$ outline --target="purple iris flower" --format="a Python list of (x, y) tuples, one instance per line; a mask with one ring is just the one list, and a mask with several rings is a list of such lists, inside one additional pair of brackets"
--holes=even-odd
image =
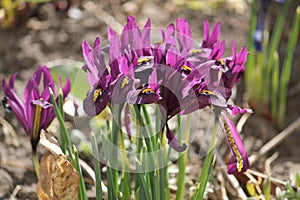
[[(51, 103), (49, 87), (54, 91), (54, 81), (52, 77), (49, 69), (45, 66), (39, 66), (38, 70), (34, 73), (28, 82), (25, 89), (24, 94), (24, 104), (21, 100), (17, 95), (14, 89), (14, 83), (17, 76), (16, 72), (10, 79), (8, 84), (5, 79), (3, 79), (2, 88), (6, 96), (7, 101), (12, 111), (16, 116), (18, 120), (27, 134), (30, 138), (33, 153), (36, 154), (36, 150), (40, 137), (40, 131), (47, 128), (55, 117), (55, 114)], [(71, 86), (68, 77), (65, 84), (62, 88), (63, 97), (66, 97), (70, 91)], [(43, 85), (43, 89), (40, 91), (40, 87), (41, 83)]]
[[(100, 40), (96, 39), (93, 49), (84, 41), (82, 46), (86, 64), (84, 68), (87, 73), (91, 88), (84, 102), (84, 108), (88, 115), (94, 116), (98, 114), (108, 105), (115, 103), (125, 105), (125, 125), (130, 139), (130, 121), (128, 104), (148, 104), (155, 103), (159, 105), (169, 145), (177, 151), (183, 151), (187, 148), (186, 144), (180, 145), (168, 124), (168, 120), (178, 114), (187, 114), (208, 106), (213, 107), (216, 113), (220, 113), (221, 123), (229, 145), (233, 158), (228, 167), (228, 173), (243, 172), (249, 167), (249, 163), (246, 152), (234, 125), (223, 113), (227, 112), (232, 115), (240, 113), (251, 112), (251, 109), (243, 109), (227, 103), (234, 85), (240, 81), (244, 71), (244, 66), (248, 53), (245, 47), (237, 54), (235, 44), (232, 42), (232, 56), (223, 58), (225, 51), (225, 41), (219, 41), (220, 29), (220, 23), (216, 24), (210, 34), (210, 26), (207, 19), (204, 23), (204, 38), (202, 44), (195, 49), (189, 25), (184, 19), (178, 19), (175, 24), (171, 24), (165, 29), (161, 29), (161, 42), (150, 44), (150, 19), (141, 30), (133, 17), (128, 17), (127, 23), (119, 37), (111, 28), (108, 28), (108, 37), (111, 45), (105, 49), (101, 49)], [(108, 53), (109, 63), (105, 64), (102, 52)]]
[(91, 85), (91, 88), (84, 100), (83, 107), (85, 111), (88, 115), (94, 116), (100, 113), (108, 104), (110, 100), (111, 93), (110, 86), (111, 80), (111, 76), (108, 71), (104, 62), (104, 58), (100, 44), (100, 39), (97, 37), (94, 43), (94, 48), (90, 47), (90, 45), (85, 41), (82, 42), (82, 46), (83, 54), (86, 64), (82, 69), (87, 72), (89, 84)]

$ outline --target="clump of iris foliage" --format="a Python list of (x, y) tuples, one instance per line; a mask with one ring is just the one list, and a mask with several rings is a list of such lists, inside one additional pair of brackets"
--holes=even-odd
[[(267, 28), (264, 26), (266, 19), (268, 8), (276, 3), (269, 0), (253, 0), (251, 8), (250, 28), (249, 33), (248, 46), (250, 54), (247, 63), (247, 70), (245, 74), (245, 82), (247, 91), (249, 95), (249, 100), (252, 105), (255, 106), (257, 111), (266, 113), (266, 110), (270, 113), (275, 124), (282, 128), (283, 128), (286, 115), (287, 90), (291, 74), (292, 64), (295, 54), (295, 49), (299, 35), (300, 13), (300, 8), (291, 8), (292, 0), (278, 1), (281, 3), (279, 12), (275, 22), (274, 26)], [(285, 30), (284, 27), (288, 12), (292, 12), (291, 10), (295, 11), (295, 16), (289, 31), (288, 39), (284, 58), (278, 54), (279, 43), (282, 38), (282, 34)], [(281, 67), (280, 63), (283, 63)]]
[[(96, 38), (92, 48), (86, 41), (81, 42), (85, 64), (82, 69), (86, 72), (90, 88), (81, 106), (88, 115), (96, 117), (107, 109), (113, 114), (107, 121), (106, 133), (102, 147), (105, 154), (107, 186), (107, 199), (157, 199), (170, 199), (170, 193), (168, 185), (168, 170), (169, 148), (179, 152), (180, 157), (178, 162), (179, 170), (176, 195), (177, 199), (184, 199), (185, 191), (185, 168), (187, 161), (188, 138), (181, 138), (180, 127), (176, 132), (169, 127), (169, 121), (176, 116), (179, 128), (181, 124), (181, 116), (208, 107), (214, 111), (214, 122), (211, 132), (211, 146), (208, 152), (201, 171), (193, 199), (202, 199), (214, 164), (213, 158), (218, 129), (221, 125), (233, 158), (228, 163), (228, 174), (245, 172), (249, 167), (248, 157), (240, 136), (236, 129), (234, 123), (226, 116), (253, 111), (227, 103), (231, 96), (233, 87), (240, 81), (243, 75), (248, 52), (246, 46), (237, 51), (234, 41), (230, 43), (232, 55), (225, 58), (225, 41), (219, 41), (220, 29), (220, 23), (216, 24), (211, 31), (208, 21), (204, 20), (204, 34), (202, 43), (195, 45), (187, 20), (178, 18), (175, 24), (171, 24), (164, 29), (160, 29), (160, 41), (151, 43), (151, 23), (149, 19), (143, 28), (138, 27), (134, 17), (128, 17), (128, 20), (120, 36), (109, 26), (108, 31), (109, 44), (102, 46), (100, 39)], [(63, 100), (70, 91), (70, 82), (68, 78), (58, 97), (54, 93), (54, 86), (53, 79), (47, 67), (40, 67), (32, 76), (24, 92), (24, 105), (14, 92), (14, 81), (17, 75), (13, 75), (8, 84), (4, 78), (2, 87), (6, 96), (4, 100), (7, 109), (11, 109), (16, 115), (26, 132), (30, 137), (34, 154), (36, 154), (36, 146), (39, 140), (39, 130), (46, 129), (54, 117), (54, 111), (59, 121), (61, 126), (60, 144), (64, 153), (68, 152), (74, 166), (81, 173), (81, 179), (79, 189), (79, 199), (87, 199), (86, 191), (78, 159), (78, 152), (72, 145), (64, 123), (64, 116), (62, 108)], [(101, 174), (99, 162), (100, 159), (97, 140), (92, 136), (92, 148), (95, 164), (97, 199), (102, 199)], [(150, 104), (155, 106), (156, 127), (152, 127), (150, 115), (147, 109)], [(129, 140), (134, 149), (133, 167), (125, 145), (125, 140)], [(44, 86), (40, 93), (38, 87), (40, 83), (42, 73)], [(135, 173), (133, 180), (129, 172)], [(121, 116), (123, 110), (125, 114), (123, 120)], [(126, 132), (120, 127), (126, 126)], [(133, 181), (135, 187), (131, 187)], [(133, 128), (133, 123), (137, 125)]]

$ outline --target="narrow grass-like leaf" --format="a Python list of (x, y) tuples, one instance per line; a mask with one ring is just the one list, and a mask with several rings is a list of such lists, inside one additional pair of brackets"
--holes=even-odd
[(278, 100), (279, 96), (277, 95), (281, 94), (279, 92), (279, 70), (280, 72), (279, 65), (279, 56), (277, 51), (274, 51), (273, 60), (273, 67), (272, 84), (271, 83), (272, 91), (272, 97), (271, 101), (272, 101), (271, 105), (271, 109), (272, 119), (276, 120), (278, 116)]
[(94, 158), (94, 163), (95, 177), (96, 181), (95, 185), (96, 191), (96, 199), (98, 200), (102, 200), (102, 194), (101, 177), (101, 171), (99, 159), (99, 153), (97, 141), (95, 136), (93, 132), (91, 135), (92, 142), (92, 154)]
[(64, 120), (61, 114), (57, 104), (55, 100), (53, 92), (51, 88), (49, 88), (50, 92), (50, 95), (52, 103), (53, 108), (60, 125), (61, 129), (63, 132), (64, 141), (66, 141), (66, 144), (69, 155), (72, 157), (74, 154), (71, 142), (67, 129), (65, 125)]
[(264, 88), (265, 92), (264, 94), (268, 96), (270, 93), (269, 87), (271, 78), (271, 74), (273, 69), (272, 63), (274, 51), (276, 51), (278, 48), (279, 42), (281, 37), (285, 19), (286, 18), (286, 14), (288, 10), (291, 0), (285, 0), (279, 15), (277, 18), (273, 31), (270, 42), (270, 46), (269, 47), (267, 69), (266, 68), (265, 81), (266, 87)]
[(251, 13), (250, 20), (249, 25), (250, 23), (249, 32), (247, 46), (248, 50), (251, 54), (248, 56), (246, 66), (245, 75), (245, 79), (247, 90), (250, 96), (254, 96), (252, 95), (253, 85), (253, 81), (255, 78), (255, 56), (254, 52), (255, 52), (253, 36), (257, 25), (257, 13), (256, 13), (258, 5), (258, 0), (253, 0), (251, 6)]
[(263, 187), (263, 191), (265, 199), (266, 200), (270, 200), (271, 190), (271, 183), (269, 177), (265, 180)]
[(119, 134), (120, 147), (122, 152), (121, 154), (122, 158), (121, 157), (122, 163), (122, 171), (120, 187), (120, 198), (121, 200), (125, 200), (130, 199), (131, 192), (131, 188), (130, 173), (127, 171), (131, 170), (129, 168), (129, 164), (127, 156), (126, 151), (123, 134)]
[(79, 157), (78, 152), (75, 146), (73, 146), (74, 155), (73, 160), (73, 164), (76, 169), (79, 173), (80, 174), (80, 178), (78, 194), (80, 200), (88, 200), (87, 196), (86, 189), (84, 181), (82, 172), (79, 162)]
[(116, 104), (115, 103), (112, 107), (113, 116), (112, 123), (112, 129), (111, 140), (113, 144), (113, 148), (111, 150), (111, 156), (108, 158), (112, 167), (109, 167), (111, 170), (113, 188), (110, 189), (113, 191), (115, 197), (118, 197), (118, 171), (116, 168), (118, 165), (118, 149), (119, 145), (118, 142), (119, 134), (121, 134), (121, 131), (119, 125), (121, 124), (120, 119), (121, 112), (120, 109), (120, 105)]
[[(59, 136), (60, 142), (60, 146), (62, 150), (62, 151), (65, 155), (67, 146), (67, 141), (65, 141), (65, 139), (63, 131), (61, 125), (60, 128), (60, 138)], [(63, 98), (63, 93), (61, 89), (60, 89), (58, 97), (59, 109), (61, 115), (64, 121), (65, 115), (64, 117), (63, 103), (64, 105)]]
[[(182, 153), (179, 153), (178, 166), (179, 171), (177, 181), (177, 187), (176, 196), (176, 200), (183, 200), (184, 198), (185, 187), (186, 171), (185, 173), (187, 163), (188, 151), (186, 151)], [(186, 125), (185, 136), (187, 137), (183, 140), (186, 142), (188, 142), (189, 138), (190, 122), (190, 116), (189, 114), (188, 119)], [(181, 116), (179, 115), (177, 116), (178, 132), (178, 140), (181, 141)]]
[(286, 186), (287, 192), (288, 190), (289, 195), (294, 196), (295, 195), (295, 191), (294, 190), (290, 184), (289, 182)]
[(300, 188), (300, 176), (298, 172), (296, 172), (296, 185), (295, 183), (296, 188)]
[(131, 186), (130, 177), (130, 173), (128, 172), (123, 171), (121, 179), (120, 188), (120, 193), (122, 194), (120, 198), (122, 200), (126, 200), (130, 199), (131, 193), (131, 189), (130, 184)]
[(284, 61), (280, 83), (280, 92), (279, 107), (278, 122), (279, 126), (283, 127), (286, 109), (286, 99), (288, 84), (290, 79), (292, 66), (292, 62), (295, 54), (295, 49), (299, 35), (300, 13), (300, 6), (298, 6), (296, 12), (293, 24), (290, 33), (287, 48), (286, 56)]
[(58, 106), (55, 100), (53, 92), (51, 88), (49, 88), (50, 92), (50, 95), (52, 103), (53, 108), (57, 118), (60, 124), (61, 130), (62, 130), (64, 139), (66, 142), (67, 149), (73, 165), (75, 169), (79, 172), (80, 176), (80, 182), (78, 194), (79, 194), (79, 199), (86, 200), (87, 198), (86, 190), (85, 185), (83, 179), (81, 168), (79, 163), (79, 159), (77, 150), (75, 146), (72, 146), (72, 144), (67, 130), (65, 125), (64, 120), (61, 114)]
[(214, 165), (213, 158), (214, 157), (216, 140), (218, 129), (219, 116), (217, 114), (215, 115), (214, 124), (212, 130), (212, 138), (210, 148), (208, 153), (205, 159), (199, 179), (199, 182), (196, 189), (192, 199), (195, 200), (202, 200), (204, 195), (207, 183), (210, 177), (211, 171), (212, 170)]

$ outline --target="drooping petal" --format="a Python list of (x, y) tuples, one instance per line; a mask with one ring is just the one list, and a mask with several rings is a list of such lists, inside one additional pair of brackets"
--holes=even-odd
[(186, 150), (187, 146), (184, 142), (182, 145), (179, 145), (178, 141), (174, 135), (174, 133), (170, 129), (167, 123), (166, 126), (166, 136), (168, 140), (168, 144), (176, 151), (178, 152), (182, 152)]
[(7, 102), (12, 110), (15, 114), (18, 120), (21, 124), (25, 131), (27, 132), (28, 128), (26, 118), (24, 111), (24, 105), (15, 92), (13, 88), (9, 87), (12, 86), (14, 86), (14, 81), (16, 77), (17, 74), (14, 74), (11, 78), (9, 84), (6, 83), (5, 78), (3, 78), (2, 84), (2, 88), (5, 95), (6, 95), (7, 101)]
[(244, 172), (249, 168), (250, 164), (249, 162), (247, 153), (244, 147), (240, 136), (236, 129), (236, 128), (232, 121), (224, 115), (222, 115), (222, 127), (224, 132), (226, 136), (226, 139), (232, 155), (232, 158), (228, 164), (228, 173), (230, 174)]

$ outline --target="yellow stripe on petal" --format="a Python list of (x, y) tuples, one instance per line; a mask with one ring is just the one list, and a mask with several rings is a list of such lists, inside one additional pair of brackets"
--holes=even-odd
[(189, 51), (190, 54), (199, 53), (203, 52), (202, 51), (201, 49), (193, 49)]
[(101, 88), (99, 88), (95, 90), (94, 93), (93, 97), (93, 101), (96, 102), (102, 94), (103, 93)]
[(140, 92), (143, 94), (153, 94), (156, 92), (154, 90), (150, 88), (145, 88), (147, 89), (144, 89)]
[(207, 96), (215, 96), (217, 95), (213, 92), (209, 90), (202, 90), (201, 89), (200, 94)]
[(126, 76), (123, 80), (121, 85), (121, 89), (123, 89), (128, 83), (129, 85), (130, 79), (130, 78)]
[(38, 138), (40, 126), (40, 122), (42, 107), (40, 105), (36, 105), (36, 108), (34, 121), (33, 134), (33, 138), (36, 139)]

